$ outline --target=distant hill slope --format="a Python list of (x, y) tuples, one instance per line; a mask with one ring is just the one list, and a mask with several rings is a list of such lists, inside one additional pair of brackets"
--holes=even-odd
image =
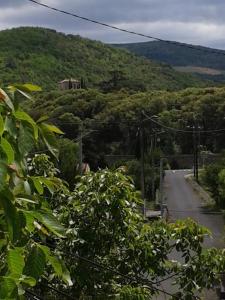
[[(225, 80), (225, 51), (219, 50), (215, 50), (219, 53), (196, 51), (199, 49), (210, 50), (210, 48), (198, 46), (194, 46), (195, 49), (188, 48), (156, 41), (149, 42), (136, 43), (124, 44), (115, 44), (114, 46), (121, 48), (126, 49), (136, 54), (158, 62), (163, 62), (171, 65), (177, 67), (183, 67), (181, 70), (184, 72), (190, 72), (192, 67), (192, 73), (205, 74), (205, 78), (207, 76), (211, 79)], [(201, 68), (205, 68), (205, 71)], [(221, 53), (222, 55), (218, 54)]]
[(109, 80), (112, 76), (112, 71), (121, 71), (125, 76), (131, 87), (141, 85), (146, 89), (159, 89), (176, 90), (192, 86), (203, 86), (207, 84), (191, 75), (179, 73), (169, 66), (159, 64), (137, 56), (125, 50), (117, 49), (99, 42), (86, 39), (76, 36), (62, 34), (50, 29), (26, 27), (0, 31), (0, 84), (5, 84), (19, 82), (30, 82), (38, 84), (48, 90), (57, 88), (58, 81), (71, 77), (79, 79), (82, 77), (86, 80), (88, 87), (96, 87), (100, 82)]

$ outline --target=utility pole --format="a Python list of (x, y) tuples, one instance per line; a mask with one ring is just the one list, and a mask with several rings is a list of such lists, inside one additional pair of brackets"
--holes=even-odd
[(160, 161), (160, 188), (159, 186), (160, 190), (159, 196), (160, 198), (160, 204), (161, 216), (163, 216), (163, 158), (161, 158)]
[(193, 127), (193, 156), (194, 172), (194, 178), (196, 178), (196, 128), (194, 124)]
[(146, 207), (145, 190), (145, 182), (144, 165), (144, 149), (143, 132), (143, 123), (141, 122), (140, 132), (139, 136), (140, 138), (140, 142), (141, 166), (141, 193), (144, 204), (143, 205), (143, 210), (144, 218), (146, 215)]
[(152, 149), (151, 153), (151, 157), (152, 173), (151, 185), (152, 195), (152, 199), (154, 202), (155, 198), (155, 161), (154, 156), (155, 142), (155, 138), (156, 137), (152, 136), (151, 145), (152, 143), (151, 151)]
[(82, 169), (83, 165), (83, 124), (81, 121), (79, 128), (79, 143), (78, 141), (79, 149), (79, 174), (82, 175), (83, 171)]
[(195, 129), (196, 135), (196, 180), (198, 183), (199, 173), (199, 167), (198, 162), (199, 158), (198, 160), (199, 154), (199, 143), (198, 128), (196, 123), (196, 131)]
[(194, 121), (193, 132), (193, 137), (194, 159), (194, 176), (197, 182), (198, 182), (199, 176), (199, 134), (198, 130), (199, 128), (197, 123), (195, 119)]

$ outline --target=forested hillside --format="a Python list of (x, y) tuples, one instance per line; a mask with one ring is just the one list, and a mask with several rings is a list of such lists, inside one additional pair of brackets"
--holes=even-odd
[(76, 36), (63, 34), (49, 29), (24, 27), (15, 29), (0, 31), (0, 84), (28, 82), (38, 84), (46, 90), (56, 89), (58, 81), (72, 77), (78, 79), (83, 78), (87, 87), (94, 87), (105, 86), (117, 74), (116, 81), (119, 89), (124, 87), (135, 90), (162, 89), (175, 90), (193, 86), (202, 86), (206, 84), (191, 75), (181, 74), (175, 71), (170, 67), (150, 61), (144, 58), (140, 58), (133, 54), (125, 50), (116, 49), (99, 42), (86, 39)]
[[(197, 46), (193, 46), (193, 48), (183, 47), (178, 45), (164, 43), (162, 42), (155, 41), (151, 42), (134, 43), (124, 44), (119, 44), (113, 45), (120, 48), (126, 49), (140, 56), (148, 58), (158, 62), (163, 62), (171, 65), (177, 67), (181, 66), (185, 67), (189, 67), (188, 71), (190, 72), (190, 67), (199, 67), (203, 68), (202, 70), (192, 69), (192, 73), (206, 74), (204, 76), (212, 80), (219, 81), (225, 80), (224, 72), (225, 70), (225, 51), (212, 49), (205, 47)], [(182, 71), (185, 71), (185, 69), (183, 68)], [(211, 77), (210, 74), (210, 69), (211, 71)], [(215, 69), (217, 71), (215, 74)], [(209, 50), (213, 50), (212, 52)]]

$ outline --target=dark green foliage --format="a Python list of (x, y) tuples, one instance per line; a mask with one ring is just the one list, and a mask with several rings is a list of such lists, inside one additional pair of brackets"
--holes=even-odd
[(72, 141), (68, 139), (62, 138), (64, 139), (59, 139), (58, 143), (59, 149), (59, 162), (58, 166), (60, 170), (60, 176), (65, 180), (73, 187), (75, 180), (75, 176), (76, 176), (78, 172), (77, 168), (78, 164), (78, 144), (77, 144)]
[(216, 202), (218, 203), (219, 193), (219, 180), (218, 176), (220, 172), (223, 168), (223, 166), (219, 164), (211, 164), (208, 166), (206, 166), (202, 175), (202, 179), (204, 183), (212, 194)]
[(201, 175), (201, 180), (205, 187), (207, 188), (211, 195), (215, 203), (218, 208), (225, 208), (225, 158), (221, 159), (217, 162), (209, 165), (205, 167)]
[(175, 71), (170, 67), (154, 63), (144, 58), (140, 58), (129, 52), (122, 50), (113, 48), (100, 42), (84, 39), (79, 36), (68, 35), (48, 29), (40, 28), (30, 28), (26, 27), (15, 29), (0, 31), (0, 84), (8, 84), (12, 82), (32, 82), (40, 85), (46, 90), (58, 89), (58, 82), (66, 78), (75, 78), (81, 80), (82, 88), (99, 86), (103, 81), (107, 83), (112, 79), (112, 72), (124, 74), (123, 80), (118, 82), (117, 89), (123, 87), (136, 90), (155, 89), (164, 89), (175, 90), (191, 86), (205, 85), (206, 84), (190, 75), (183, 75)]
[[(210, 88), (202, 89), (192, 88), (177, 92), (157, 91), (141, 93), (130, 93), (124, 90), (116, 92), (104, 94), (92, 89), (86, 90), (58, 92), (55, 91), (44, 94), (41, 98), (36, 100), (31, 110), (36, 119), (37, 114), (48, 114), (65, 133), (67, 138), (73, 139), (77, 139), (79, 135), (79, 125), (82, 119), (84, 126), (84, 141), (83, 139), (85, 161), (91, 164), (92, 169), (96, 169), (107, 165), (106, 155), (133, 155), (137, 158), (140, 158), (140, 147), (138, 133), (141, 122), (145, 118), (142, 114), (142, 110), (150, 116), (159, 115), (158, 121), (168, 126), (180, 129), (190, 130), (190, 133), (175, 132), (165, 129), (163, 133), (161, 128), (147, 119), (144, 122), (144, 141), (145, 154), (150, 151), (152, 140), (151, 136), (160, 131), (160, 135), (155, 135), (155, 141), (157, 148), (161, 147), (161, 152), (168, 154), (193, 154), (193, 142), (192, 129), (195, 117), (202, 130), (206, 130), (225, 128), (225, 106), (224, 102), (225, 94), (225, 88)], [(213, 152), (220, 152), (225, 146), (225, 141), (221, 133), (216, 134), (202, 133), (200, 137), (200, 144), (205, 148)]]

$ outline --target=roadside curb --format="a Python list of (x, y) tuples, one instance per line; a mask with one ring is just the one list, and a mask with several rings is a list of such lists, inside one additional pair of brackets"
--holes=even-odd
[(200, 198), (204, 203), (204, 204), (208, 205), (212, 205), (214, 202), (211, 196), (194, 180), (194, 178), (193, 174), (189, 174), (185, 176), (184, 176), (186, 180), (191, 186), (193, 190), (197, 193)]

